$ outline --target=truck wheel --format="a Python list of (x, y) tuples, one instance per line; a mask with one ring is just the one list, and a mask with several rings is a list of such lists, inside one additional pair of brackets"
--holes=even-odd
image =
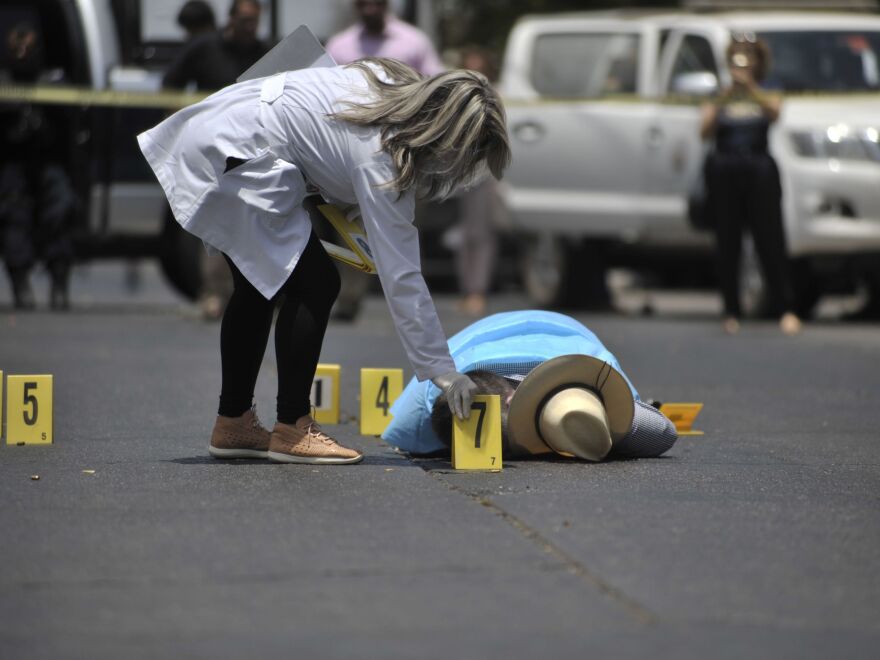
[(605, 280), (606, 270), (601, 245), (590, 242), (579, 243), (573, 241), (574, 245), (567, 245), (562, 238), (547, 235), (532, 238), (526, 242), (523, 252), (523, 281), (526, 292), (531, 302), (539, 308), (555, 308), (566, 307), (573, 308), (606, 309), (610, 307), (610, 297)]
[(160, 264), (164, 275), (173, 288), (189, 300), (196, 300), (200, 293), (202, 284), (201, 269), (201, 260), (204, 249), (201, 241), (181, 228), (168, 209), (164, 220), (160, 246)]

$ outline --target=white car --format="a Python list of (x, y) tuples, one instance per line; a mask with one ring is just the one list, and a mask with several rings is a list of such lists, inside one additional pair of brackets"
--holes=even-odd
[(733, 32), (752, 32), (767, 42), (773, 58), (765, 86), (785, 92), (782, 114), (771, 131), (770, 147), (781, 171), (788, 248), (796, 276), (796, 301), (799, 312), (807, 314), (827, 287), (844, 279), (851, 283), (861, 276), (875, 283), (874, 295), (880, 296), (880, 145), (880, 16), (863, 14), (802, 12), (691, 14), (687, 13), (582, 13), (520, 19), (509, 37), (500, 84), (506, 103), (514, 155), (504, 189), (512, 230), (526, 236), (524, 281), (533, 300), (542, 305), (602, 302), (605, 266), (620, 263), (640, 265), (711, 254), (711, 235), (691, 228), (687, 203), (698, 185), (706, 146), (700, 141), (700, 101), (731, 82), (724, 55)]

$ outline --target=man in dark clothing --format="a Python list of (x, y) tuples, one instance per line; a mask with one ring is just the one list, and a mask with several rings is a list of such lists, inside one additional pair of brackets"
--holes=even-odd
[[(32, 309), (35, 305), (28, 275), (38, 258), (45, 260), (51, 279), (50, 305), (54, 309), (66, 309), (68, 305), (68, 283), (73, 254), (71, 219), (75, 204), (75, 197), (69, 177), (64, 168), (67, 154), (67, 112), (65, 108), (22, 103), (3, 107), (0, 113), (0, 146), (3, 156), (0, 166), (0, 227), (2, 231), (3, 257), (12, 285), (15, 308)], [(19, 84), (45, 84), (59, 80), (49, 80), (45, 71), (39, 34), (35, 26), (29, 23), (21, 23), (12, 28), (5, 36), (3, 44), (7, 52), (8, 71), (3, 73), (9, 82)]]
[[(256, 37), (261, 9), (258, 0), (233, 0), (230, 7), (228, 24), (221, 30), (195, 36), (187, 45), (179, 57), (171, 66), (163, 78), (163, 87), (183, 88), (192, 83), (199, 90), (215, 91), (234, 83), (237, 77), (263, 56), (268, 50), (267, 46)], [(207, 255), (203, 251), (200, 264), (201, 282), (200, 305), (203, 317), (207, 320), (219, 320), (232, 291), (232, 280), (228, 267), (220, 255)], [(170, 231), (180, 231), (176, 223), (171, 218), (166, 224)]]
[(218, 90), (235, 82), (236, 78), (267, 52), (267, 46), (256, 37), (260, 14), (260, 4), (255, 0), (234, 0), (230, 8), (228, 24), (222, 30), (198, 36), (191, 41), (163, 77), (163, 86), (171, 88), (183, 88), (193, 82), (198, 90)]

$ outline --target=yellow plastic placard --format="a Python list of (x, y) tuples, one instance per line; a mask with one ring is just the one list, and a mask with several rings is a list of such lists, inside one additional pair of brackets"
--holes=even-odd
[(322, 241), (323, 246), (330, 256), (346, 264), (370, 274), (376, 274), (377, 272), (370, 247), (364, 229), (358, 222), (350, 220), (343, 214), (339, 208), (331, 204), (322, 204), (317, 207), (319, 212), (330, 222), (348, 247), (344, 247), (328, 241)]
[(498, 472), (502, 470), (501, 415), (500, 395), (479, 395), (474, 397), (469, 419), (460, 420), (455, 416), (453, 420), (452, 464), (455, 470), (474, 470)]
[(660, 408), (660, 412), (673, 422), (679, 436), (694, 436), (703, 435), (705, 432), (692, 429), (693, 424), (703, 407), (703, 403), (663, 403)]
[(340, 373), (341, 369), (340, 365), (330, 364), (318, 364), (312, 385), (310, 397), (311, 402), (315, 409), (314, 418), (319, 424), (338, 424), (340, 415), (339, 402)]
[(403, 369), (391, 369), (361, 368), (360, 428), (360, 434), (365, 435), (381, 435), (391, 420), (392, 416), (389, 410), (391, 406), (403, 390)]
[(0, 437), (2, 439), (4, 430), (3, 419), (4, 400), (3, 395), (3, 388), (4, 384), (3, 377), (3, 373), (4, 372), (0, 371)]
[(51, 444), (53, 440), (53, 375), (10, 375), (7, 379), (7, 431), (6, 438), (7, 444), (19, 445), (30, 444)]

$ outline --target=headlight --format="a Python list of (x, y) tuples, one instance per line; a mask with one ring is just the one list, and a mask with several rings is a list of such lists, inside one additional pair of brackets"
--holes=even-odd
[(830, 126), (824, 130), (797, 130), (790, 132), (789, 136), (793, 149), (799, 156), (813, 158), (822, 158), (842, 160), (880, 162), (880, 132), (877, 128), (855, 129), (843, 124)]

